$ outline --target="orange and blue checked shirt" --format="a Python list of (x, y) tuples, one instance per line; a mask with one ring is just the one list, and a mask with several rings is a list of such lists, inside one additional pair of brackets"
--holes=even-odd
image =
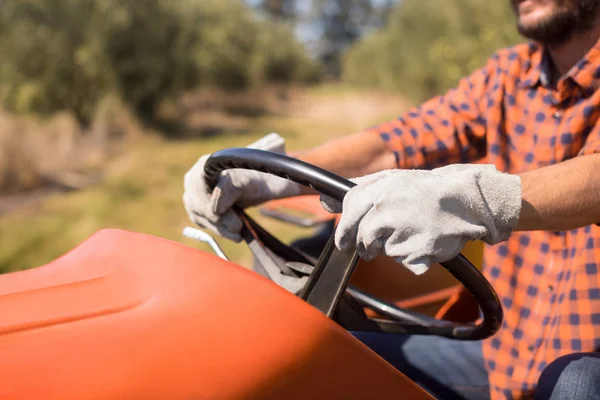
[[(488, 60), (486, 65), (460, 81), (456, 88), (413, 109), (397, 119), (370, 129), (365, 133), (380, 135), (395, 155), (399, 168), (432, 168), (451, 163), (487, 162), (506, 172), (517, 173), (558, 163), (571, 158), (600, 152), (600, 42), (553, 86), (549, 78), (550, 64), (542, 47), (532, 42), (501, 50)], [(568, 231), (555, 232), (541, 231), (514, 233), (509, 240), (485, 249), (484, 272), (499, 295), (505, 311), (505, 320), (501, 329), (495, 336), (482, 342), (492, 399), (525, 398), (531, 396), (542, 369), (555, 359), (568, 353), (600, 351), (600, 227), (594, 225)]]

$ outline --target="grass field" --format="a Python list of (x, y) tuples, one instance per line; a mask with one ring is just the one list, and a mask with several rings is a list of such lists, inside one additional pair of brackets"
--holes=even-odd
[[(105, 179), (99, 184), (80, 191), (54, 195), (35, 205), (25, 206), (0, 216), (0, 272), (19, 270), (43, 264), (63, 254), (99, 229), (106, 228), (118, 228), (151, 234), (178, 241), (204, 249), (208, 248), (182, 237), (180, 232), (189, 223), (181, 201), (183, 190), (183, 176), (200, 155), (229, 147), (242, 147), (269, 132), (277, 132), (286, 138), (288, 150), (302, 150), (321, 143), (329, 138), (353, 133), (380, 121), (395, 117), (407, 107), (403, 99), (388, 95), (355, 91), (333, 86), (310, 89), (298, 89), (291, 97), (288, 106), (274, 113), (236, 119), (236, 125), (244, 127), (234, 133), (226, 131), (210, 137), (169, 140), (151, 132), (105, 166)], [(307, 233), (305, 230), (258, 218), (272, 232), (285, 241)], [(226, 253), (237, 263), (249, 265), (249, 253), (244, 246), (219, 239)], [(192, 120), (203, 117), (192, 112), (188, 117)]]

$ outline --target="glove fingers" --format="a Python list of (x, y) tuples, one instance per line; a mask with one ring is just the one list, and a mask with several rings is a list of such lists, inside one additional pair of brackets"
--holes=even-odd
[(366, 261), (370, 261), (383, 254), (384, 250), (384, 245), (388, 240), (390, 236), (394, 233), (395, 227), (390, 226), (388, 221), (386, 221), (386, 215), (375, 208), (371, 208), (359, 223), (357, 234), (357, 241), (356, 248), (359, 255)]
[(243, 225), (241, 220), (237, 214), (230, 210), (220, 217), (207, 210), (207, 204), (199, 200), (198, 197), (192, 195), (187, 191), (183, 196), (186, 211), (190, 220), (199, 225), (212, 231), (212, 232), (237, 242), (241, 240), (240, 233)]
[[(225, 171), (221, 176), (216, 188), (211, 191), (204, 181), (205, 176), (204, 165), (211, 154), (207, 154), (200, 157), (194, 165), (186, 174), (184, 178), (184, 191), (183, 200), (186, 211), (191, 221), (219, 235), (238, 242), (242, 239), (240, 233), (243, 225), (239, 216), (230, 208), (243, 197), (246, 202), (251, 203), (265, 193), (257, 193), (262, 187), (252, 186), (253, 179), (248, 175), (251, 171)], [(270, 133), (246, 147), (281, 153), (285, 153), (285, 140), (279, 135), (275, 133)], [(280, 189), (276, 184), (274, 189)]]
[(334, 214), (341, 213), (342, 211), (342, 203), (326, 195), (321, 194), (323, 195), (320, 195), (320, 203), (323, 208), (328, 212)]
[(186, 174), (184, 178), (184, 187), (183, 202), (186, 210), (191, 221), (195, 223), (195, 215), (201, 215), (213, 223), (218, 222), (218, 217), (210, 210), (209, 205), (211, 194), (210, 188), (206, 184), (204, 180), (204, 166), (209, 155), (203, 155), (196, 163)]
[(353, 187), (345, 196), (342, 206), (342, 215), (340, 221), (336, 230), (335, 239), (336, 246), (341, 250), (347, 250), (357, 245), (357, 236), (360, 223), (363, 218), (373, 206), (376, 197), (365, 194), (378, 192), (376, 186), (381, 179), (393, 173), (393, 169), (388, 171), (383, 171), (379, 173), (351, 179), (357, 186)]
[(340, 221), (336, 229), (335, 236), (335, 243), (337, 248), (343, 251), (348, 250), (355, 247), (357, 242), (357, 234), (359, 225), (361, 220), (367, 212), (371, 209), (372, 205), (371, 201), (363, 196), (362, 199), (353, 187), (347, 194), (344, 200), (343, 207), (346, 211), (342, 213)]
[(462, 237), (452, 236), (443, 237), (432, 241), (425, 232), (415, 233), (402, 232), (396, 231), (386, 244), (386, 249), (385, 253), (393, 257), (396, 261), (400, 262), (407, 268), (417, 275), (424, 273), (434, 263), (445, 261), (450, 259), (458, 254), (466, 242)]
[(240, 199), (242, 192), (234, 183), (232, 179), (232, 174), (224, 173), (221, 177), (217, 185), (214, 189), (211, 196), (209, 208), (215, 215), (223, 215)]
[[(343, 208), (342, 203), (338, 201), (327, 195), (321, 194), (320, 199), (321, 206), (328, 212), (334, 214), (343, 212)], [(369, 184), (378, 180), (387, 175), (386, 172), (388, 171), (384, 171), (379, 175), (373, 174), (361, 177), (353, 178), (349, 180), (360, 186)]]
[(219, 217), (213, 214), (207, 207), (208, 195), (198, 195), (194, 192), (186, 191), (183, 196), (184, 205), (189, 218), (192, 222), (196, 222), (196, 218), (199, 214), (212, 223), (216, 223), (218, 221)]
[(233, 234), (234, 235), (239, 237), (242, 229), (243, 225), (242, 221), (238, 214), (232, 210), (228, 210), (221, 218), (219, 221), (218, 226), (221, 226), (224, 230)]
[(429, 268), (432, 262), (429, 257), (423, 257), (409, 261), (403, 257), (394, 257), (394, 260), (408, 269), (416, 275), (421, 275), (426, 272)]
[[(241, 241), (241, 231), (242, 223), (238, 216), (232, 212), (233, 216), (227, 214), (217, 223), (212, 223), (205, 218), (199, 215), (195, 215), (194, 219), (195, 223), (202, 227), (207, 229), (218, 235), (226, 238), (238, 243)], [(240, 229), (237, 229), (238, 225)]]

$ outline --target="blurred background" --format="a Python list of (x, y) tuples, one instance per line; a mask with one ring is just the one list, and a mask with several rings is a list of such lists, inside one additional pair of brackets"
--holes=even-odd
[[(286, 138), (289, 151), (307, 149), (334, 137), (350, 134), (395, 117), (416, 103), (443, 92), (480, 65), (497, 49), (520, 41), (507, 0), (0, 0), (0, 273), (33, 267), (52, 261), (101, 228), (121, 228), (155, 235), (203, 248), (180, 235), (188, 220), (182, 204), (183, 176), (200, 155), (228, 147), (241, 147), (270, 132), (277, 132)], [(310, 231), (259, 218), (275, 234), (286, 242)], [(233, 260), (247, 266), (252, 259), (244, 246), (218, 240)]]

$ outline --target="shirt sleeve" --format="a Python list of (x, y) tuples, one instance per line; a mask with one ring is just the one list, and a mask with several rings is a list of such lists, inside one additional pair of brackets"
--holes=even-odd
[(395, 154), (398, 167), (406, 169), (430, 169), (454, 163), (465, 163), (474, 162), (484, 157), (486, 152), (486, 121), (485, 110), (494, 97), (490, 90), (493, 72), (498, 70), (497, 55), (490, 59), (485, 67), (481, 68), (459, 81), (458, 85), (443, 95), (435, 97), (419, 106), (411, 109), (399, 118), (379, 125), (367, 130), (364, 134), (377, 134), (384, 140), (389, 150)]
[(591, 130), (584, 142), (583, 146), (577, 155), (589, 155), (593, 154), (600, 153), (600, 123), (597, 123)]

